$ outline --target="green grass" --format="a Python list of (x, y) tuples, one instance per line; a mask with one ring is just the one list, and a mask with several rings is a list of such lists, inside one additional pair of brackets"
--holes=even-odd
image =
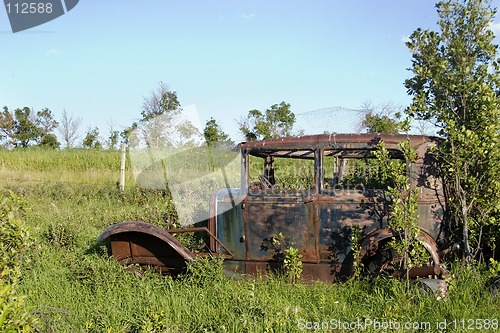
[[(500, 297), (493, 297), (486, 288), (488, 275), (477, 268), (468, 268), (457, 264), (451, 268), (456, 278), (451, 282), (449, 297), (438, 301), (435, 296), (420, 293), (416, 286), (406, 291), (404, 281), (380, 278), (373, 281), (353, 280), (332, 285), (319, 282), (312, 284), (291, 284), (279, 277), (235, 279), (225, 276), (222, 272), (220, 260), (205, 260), (197, 262), (190, 268), (190, 273), (178, 279), (161, 276), (153, 272), (146, 272), (140, 277), (108, 258), (104, 248), (95, 243), (101, 231), (111, 224), (127, 220), (141, 220), (168, 227), (176, 222), (172, 204), (163, 191), (148, 191), (135, 188), (131, 175), (127, 173), (127, 189), (122, 195), (117, 187), (119, 164), (119, 152), (76, 150), (63, 151), (19, 150), (15, 151), (0, 151), (0, 187), (14, 190), (28, 202), (29, 206), (23, 218), (30, 228), (35, 243), (26, 254), (20, 290), (26, 297), (26, 303), (30, 310), (38, 319), (39, 332), (297, 332), (302, 328), (320, 326), (318, 331), (353, 332), (361, 330), (335, 329), (334, 323), (351, 323), (368, 320), (383, 322), (430, 322), (433, 329), (420, 331), (437, 332), (436, 324), (448, 320), (448, 332), (468, 332), (469, 319), (500, 319)], [(366, 327), (366, 332), (386, 332), (372, 327)], [(418, 329), (392, 331), (416, 332)]]
[[(0, 148), (0, 186), (10, 183), (17, 184), (37, 184), (41, 182), (89, 183), (97, 184), (110, 181), (117, 182), (119, 179), (120, 155), (119, 151), (92, 150), (86, 149), (52, 150), (48, 150), (36, 147), (26, 149), (18, 149), (11, 151)], [(132, 183), (131, 173), (128, 173), (127, 183)], [(130, 162), (127, 158), (127, 167), (130, 167)]]

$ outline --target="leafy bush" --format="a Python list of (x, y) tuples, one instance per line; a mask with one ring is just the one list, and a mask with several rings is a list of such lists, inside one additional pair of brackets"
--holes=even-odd
[(19, 217), (21, 210), (25, 207), (25, 203), (16, 195), (12, 192), (0, 195), (0, 235), (3, 235), (0, 239), (0, 331), (5, 332), (31, 332), (34, 320), (26, 310), (24, 303), (24, 297), (17, 294), (17, 289), (21, 274), (21, 267), (23, 259), (22, 255), (25, 249), (30, 244), (28, 228), (22, 223)]
[(284, 235), (280, 232), (279, 234), (273, 236), (264, 243), (263, 248), (270, 250), (273, 254), (273, 259), (278, 261), (280, 271), (289, 282), (294, 283), (301, 278), (302, 272), (303, 271), (302, 256), (297, 248), (293, 246), (296, 244), (293, 242), (287, 242)]
[[(410, 176), (404, 173), (406, 166), (398, 161), (390, 158), (389, 153), (383, 141), (377, 145), (378, 150), (373, 153), (376, 157), (381, 167), (384, 178), (393, 180), (393, 185), (388, 187), (387, 191), (391, 199), (390, 204), (390, 214), (388, 220), (389, 227), (396, 231), (399, 234), (387, 244), (396, 251), (402, 262), (401, 262), (406, 271), (407, 286), (409, 286), (409, 270), (420, 265), (425, 262), (426, 256), (426, 252), (419, 237), (420, 231), (418, 224), (418, 207), (419, 189), (411, 189)], [(405, 158), (408, 162), (412, 162), (416, 160), (416, 152), (410, 145), (409, 139), (399, 144)]]

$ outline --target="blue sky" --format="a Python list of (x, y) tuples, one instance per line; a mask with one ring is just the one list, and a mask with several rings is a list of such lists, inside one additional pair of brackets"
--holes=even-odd
[(365, 1), (352, 0), (270, 1), (232, 1), (114, 0), (98, 1), (82, 0), (72, 11), (50, 22), (26, 31), (12, 34), (5, 9), (0, 7), (0, 42), (3, 47), (0, 56), (0, 104), (13, 108), (28, 106), (38, 110), (47, 106), (59, 118), (64, 107), (69, 114), (83, 118), (82, 133), (90, 126), (98, 126), (105, 137), (111, 123), (120, 130), (139, 118), (143, 99), (163, 81), (176, 91), (182, 105), (195, 104), (202, 124), (213, 116), (234, 139), (240, 139), (235, 121), (254, 108), (264, 110), (273, 104), (285, 101), (291, 104), (294, 112), (299, 113), (335, 106), (355, 109), (368, 100), (377, 103), (391, 102), (406, 105), (410, 100), (403, 85), (404, 80), (410, 76), (411, 55), (402, 41), (418, 27), (434, 29), (437, 18), (433, 0)]

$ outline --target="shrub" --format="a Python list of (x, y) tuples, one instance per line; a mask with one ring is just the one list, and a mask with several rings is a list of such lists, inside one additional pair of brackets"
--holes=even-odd
[(24, 303), (24, 297), (17, 294), (17, 289), (20, 278), (23, 259), (22, 255), (25, 249), (30, 243), (30, 239), (27, 227), (23, 224), (19, 217), (21, 211), (26, 205), (19, 197), (12, 192), (8, 192), (8, 194), (0, 194), (0, 235), (3, 235), (0, 239), (0, 331), (5, 332), (31, 332), (34, 323), (34, 319), (25, 308)]

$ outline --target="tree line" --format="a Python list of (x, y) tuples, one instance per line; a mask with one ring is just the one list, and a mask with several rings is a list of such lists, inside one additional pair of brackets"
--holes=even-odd
[[(217, 142), (234, 145), (233, 141), (228, 134), (224, 132), (218, 121), (212, 117), (206, 121), (204, 129), (201, 133), (189, 120), (180, 119), (182, 108), (175, 91), (171, 91), (166, 84), (160, 82), (159, 86), (144, 100), (140, 119), (121, 131), (110, 128), (107, 139), (103, 140), (98, 127), (92, 127), (87, 130), (82, 140), (77, 142), (82, 119), (69, 114), (64, 109), (59, 122), (55, 117), (52, 111), (46, 107), (38, 112), (29, 107), (17, 108), (11, 112), (6, 105), (0, 115), (0, 145), (9, 149), (36, 146), (54, 149), (60, 149), (62, 145), (55, 132), (58, 132), (65, 148), (79, 147), (101, 149), (117, 149), (118, 144), (122, 142), (131, 144), (141, 131), (149, 133), (148, 142), (156, 146), (167, 145), (175, 145), (175, 137), (185, 145), (197, 135), (201, 135), (207, 144), (211, 145)], [(274, 104), (264, 112), (254, 109), (249, 111), (247, 117), (239, 120), (238, 125), (243, 136), (248, 140), (271, 138), (291, 135), (295, 117), (290, 104), (283, 101), (279, 104)]]
[[(58, 149), (62, 146), (56, 134), (56, 130), (59, 133), (66, 148), (72, 148), (77, 146), (81, 146), (85, 148), (103, 148), (104, 146), (99, 137), (99, 130), (97, 127), (88, 129), (80, 145), (76, 143), (79, 136), (79, 130), (81, 126), (82, 119), (68, 114), (64, 109), (60, 121), (57, 121), (52, 111), (46, 107), (38, 112), (28, 107), (18, 108), (11, 111), (4, 105), (3, 110), (0, 114), (0, 145), (7, 149), (18, 148), (26, 148), (32, 146), (37, 146), (52, 149)], [(119, 137), (119, 132), (111, 130), (108, 138), (105, 142), (106, 149), (115, 149), (118, 143)]]

